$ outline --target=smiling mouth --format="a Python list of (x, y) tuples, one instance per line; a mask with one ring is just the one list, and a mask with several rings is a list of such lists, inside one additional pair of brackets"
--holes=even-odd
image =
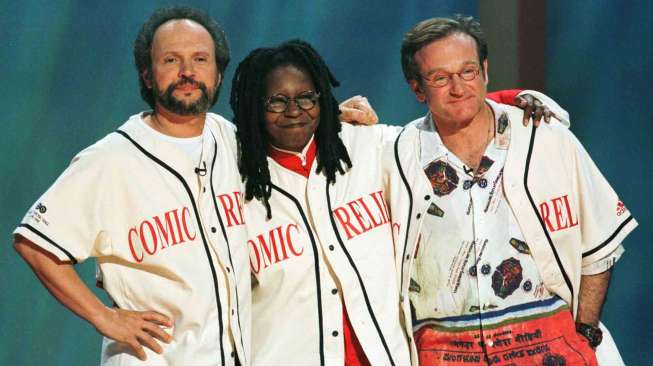
[(180, 91), (183, 92), (191, 92), (195, 90), (198, 90), (199, 88), (198, 86), (191, 84), (187, 84), (176, 87), (175, 89)]
[(310, 123), (308, 122), (296, 122), (298, 123), (293, 123), (281, 125), (277, 126), (280, 128), (287, 129), (299, 128), (304, 127)]
[(473, 96), (469, 96), (467, 97), (456, 99), (451, 100), (447, 103), (452, 104), (456, 104), (468, 101), (468, 100), (473, 99)]

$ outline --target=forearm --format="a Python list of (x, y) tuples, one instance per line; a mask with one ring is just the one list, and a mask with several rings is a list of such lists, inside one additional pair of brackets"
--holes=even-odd
[(599, 322), (602, 308), (606, 297), (611, 275), (611, 270), (608, 270), (601, 273), (592, 275), (582, 275), (579, 294), (579, 301), (576, 321), (587, 324), (596, 326)]
[(82, 318), (88, 321), (97, 328), (97, 323), (101, 317), (110, 311), (92, 292), (83, 282), (78, 275), (71, 264), (58, 261), (50, 256), (43, 250), (39, 248), (28, 240), (20, 236), (16, 238), (14, 245), (16, 250), (32, 269), (38, 278), (53, 296), (63, 305)]
[(120, 309), (112, 309), (104, 305), (81, 280), (70, 264), (61, 262), (42, 249), (23, 237), (17, 236), (14, 243), (15, 249), (29, 265), (39, 279), (55, 298), (73, 312), (93, 325), (99, 333), (118, 342), (127, 344), (139, 359), (146, 360), (145, 346), (157, 353), (162, 353), (163, 349), (157, 340), (168, 343), (172, 340), (172, 336), (164, 331), (161, 327), (171, 327), (172, 323), (170, 318), (154, 311), (135, 311)]

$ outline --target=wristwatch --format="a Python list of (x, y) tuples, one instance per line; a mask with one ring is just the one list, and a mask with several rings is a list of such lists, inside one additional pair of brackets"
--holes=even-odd
[(585, 323), (576, 322), (576, 331), (588, 340), (591, 347), (596, 348), (601, 343), (603, 336), (601, 329), (597, 326), (593, 326)]

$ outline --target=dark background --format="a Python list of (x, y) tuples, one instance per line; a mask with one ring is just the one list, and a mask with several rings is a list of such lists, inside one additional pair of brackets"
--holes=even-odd
[[(529, 15), (537, 20), (524, 20), (524, 12), (515, 12), (516, 0), (484, 2), (468, 0), (390, 1), (201, 1), (185, 2), (205, 9), (224, 25), (232, 50), (232, 63), (227, 70), (220, 100), (213, 110), (231, 119), (228, 98), (234, 67), (251, 49), (301, 37), (315, 45), (342, 83), (336, 94), (342, 99), (355, 94), (367, 95), (384, 123), (402, 124), (425, 113), (425, 107), (418, 104), (402, 77), (398, 51), (403, 34), (420, 20), (434, 16), (448, 16), (458, 13), (480, 16), (483, 27), (497, 34), (490, 42), (490, 87), (538, 87), (556, 100), (571, 113), (572, 128), (641, 225), (625, 242), (626, 252), (617, 264), (603, 318), (618, 344), (627, 365), (645, 365), (653, 345), (650, 334), (653, 323), (653, 304), (651, 266), (652, 248), (647, 239), (652, 236), (649, 190), (653, 182), (653, 154), (650, 110), (653, 55), (651, 44), (653, 3), (646, 1), (539, 1), (541, 11)], [(98, 365), (101, 339), (94, 328), (59, 305), (45, 290), (11, 247), (11, 233), (31, 204), (49, 187), (77, 152), (116, 128), (130, 115), (147, 108), (140, 98), (131, 45), (141, 24), (155, 8), (171, 2), (142, 1), (136, 2), (54, 1), (31, 0), (20, 2), (0, 1), (0, 71), (0, 93), (4, 132), (0, 137), (0, 203), (0, 233), (6, 241), (0, 252), (0, 365)], [(76, 266), (89, 286), (94, 285), (94, 262), (89, 261)], [(532, 39), (517, 36), (530, 24), (542, 24)], [(542, 83), (532, 85), (515, 75), (530, 74), (542, 74)], [(527, 49), (542, 53), (527, 63), (519, 63)], [(494, 68), (507, 70), (493, 76)]]

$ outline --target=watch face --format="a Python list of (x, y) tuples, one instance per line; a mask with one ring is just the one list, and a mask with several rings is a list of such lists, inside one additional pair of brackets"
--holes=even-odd
[(601, 343), (603, 335), (601, 329), (597, 327), (582, 323), (576, 323), (577, 332), (583, 336), (588, 340), (591, 347), (595, 348)]
[(603, 338), (602, 331), (598, 328), (594, 328), (595, 331), (593, 335), (594, 340), (595, 341), (591, 342), (592, 347), (597, 347), (602, 341), (602, 336)]

